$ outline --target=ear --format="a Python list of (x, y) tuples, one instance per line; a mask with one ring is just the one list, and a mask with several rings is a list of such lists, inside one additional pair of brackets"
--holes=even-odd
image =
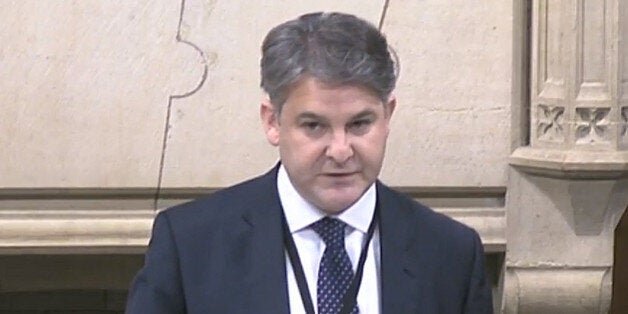
[(270, 144), (274, 146), (278, 146), (280, 137), (279, 122), (279, 115), (275, 111), (274, 107), (268, 98), (267, 98), (262, 101), (260, 108), (260, 116), (267, 139)]
[(385, 116), (388, 121), (389, 121), (393, 113), (396, 106), (396, 97), (393, 95), (392, 94), (389, 98), (389, 99), (388, 103), (386, 103), (384, 108), (385, 112)]
[(387, 132), (388, 135), (390, 131), (390, 123), (391, 117), (395, 109), (396, 105), (396, 97), (393, 95), (391, 95), (388, 102), (384, 105), (385, 117)]

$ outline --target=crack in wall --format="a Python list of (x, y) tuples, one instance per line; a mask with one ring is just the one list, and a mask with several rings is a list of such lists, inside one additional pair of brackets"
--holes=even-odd
[(384, 3), (378, 26), (379, 31), (381, 32), (388, 8), (389, 4), (389, 0), (385, 0)]
[(199, 82), (195, 88), (186, 93), (170, 95), (168, 99), (167, 109), (163, 135), (161, 155), (160, 157), (159, 170), (156, 190), (153, 204), (154, 210), (158, 210), (158, 202), (161, 195), (167, 148), (169, 135), (171, 127), (171, 120), (173, 100), (185, 98), (195, 94), (204, 84), (208, 75), (208, 70), (207, 57), (201, 48), (188, 40), (182, 39), (181, 32), (185, 8), (186, 0), (181, 0), (181, 8), (180, 10), (176, 36), (176, 41), (190, 46), (198, 52), (202, 59), (203, 73)]

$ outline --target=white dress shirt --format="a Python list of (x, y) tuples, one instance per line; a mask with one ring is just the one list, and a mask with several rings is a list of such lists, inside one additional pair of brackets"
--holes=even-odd
[[(319, 265), (325, 249), (325, 244), (315, 231), (309, 227), (313, 223), (323, 218), (326, 214), (311, 204), (298, 193), (292, 184), (283, 165), (281, 165), (277, 177), (277, 185), (281, 203), (302, 264), (315, 312), (317, 313), (317, 284)], [(346, 249), (355, 273), (360, 255), (375, 208), (376, 200), (376, 189), (374, 183), (356, 203), (335, 217), (347, 224), (345, 240)], [(365, 262), (363, 276), (357, 299), (360, 314), (379, 314), (381, 305), (380, 282), (380, 245), (378, 228), (376, 228), (372, 239), (368, 247), (367, 257)], [(305, 311), (291, 263), (286, 252), (287, 277), (290, 308), (292, 314), (306, 313)]]

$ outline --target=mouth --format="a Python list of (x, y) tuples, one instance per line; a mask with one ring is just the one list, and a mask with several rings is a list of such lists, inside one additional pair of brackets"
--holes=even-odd
[(338, 178), (342, 178), (351, 176), (356, 174), (359, 172), (343, 172), (339, 173), (324, 173), (325, 176)]

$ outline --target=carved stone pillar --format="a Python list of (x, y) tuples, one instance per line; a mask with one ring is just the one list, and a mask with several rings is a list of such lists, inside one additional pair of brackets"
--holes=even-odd
[(607, 313), (610, 306), (613, 230), (628, 202), (628, 3), (621, 0), (541, 0), (533, 2), (531, 24), (530, 145), (518, 148), (511, 154), (510, 163), (515, 167), (510, 175), (509, 194), (507, 198), (507, 249), (503, 310), (508, 313)]

